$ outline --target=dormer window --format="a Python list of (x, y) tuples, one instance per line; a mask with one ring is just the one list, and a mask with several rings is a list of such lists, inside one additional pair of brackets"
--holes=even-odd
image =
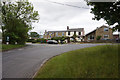
[(104, 28), (104, 31), (108, 31), (110, 29), (108, 28)]

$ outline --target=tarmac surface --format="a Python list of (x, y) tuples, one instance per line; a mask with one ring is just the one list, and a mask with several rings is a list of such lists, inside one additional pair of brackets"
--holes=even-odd
[(91, 47), (99, 45), (105, 45), (103, 44), (61, 44), (63, 45), (59, 44), (28, 44), (26, 45), (30, 45), (29, 46), (17, 49), (6, 51), (2, 53), (2, 77), (5, 78), (32, 78), (35, 73), (39, 70), (40, 66), (44, 60), (48, 59), (56, 55), (66, 52), (78, 49), (87, 47)]

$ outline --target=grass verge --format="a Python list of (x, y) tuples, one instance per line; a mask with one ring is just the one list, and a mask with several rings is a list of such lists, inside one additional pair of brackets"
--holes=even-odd
[(13, 49), (23, 47), (27, 45), (14, 45), (8, 44), (10, 45), (2, 44), (1, 48), (3, 52), (4, 51), (5, 51)]
[[(35, 77), (36, 78), (118, 78), (118, 45), (102, 45), (104, 46), (99, 46), (87, 48), (76, 50), (68, 52), (65, 53), (55, 57), (51, 59), (43, 65)], [(120, 45), (119, 46), (120, 48)]]

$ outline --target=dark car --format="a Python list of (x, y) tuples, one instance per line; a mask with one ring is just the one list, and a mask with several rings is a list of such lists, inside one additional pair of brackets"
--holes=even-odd
[(50, 44), (57, 44), (59, 43), (55, 40), (48, 40), (47, 43)]

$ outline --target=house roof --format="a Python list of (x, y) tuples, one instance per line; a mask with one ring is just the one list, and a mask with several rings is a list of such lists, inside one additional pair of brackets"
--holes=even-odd
[(94, 30), (90, 32), (85, 35), (86, 36), (94, 32), (99, 28), (104, 27), (111, 28), (108, 26), (102, 25), (104, 26), (98, 27)]
[(86, 36), (96, 31), (96, 29), (90, 32), (85, 35)]
[(73, 28), (71, 29), (66, 30), (69, 31), (80, 31), (80, 32), (84, 30), (84, 28)]
[(48, 33), (51, 32), (61, 32), (74, 31), (83, 31), (85, 29), (83, 28), (73, 28), (71, 29), (58, 31), (48, 31)]
[(63, 31), (47, 31), (50, 32), (68, 32), (65, 30), (61, 30)]

